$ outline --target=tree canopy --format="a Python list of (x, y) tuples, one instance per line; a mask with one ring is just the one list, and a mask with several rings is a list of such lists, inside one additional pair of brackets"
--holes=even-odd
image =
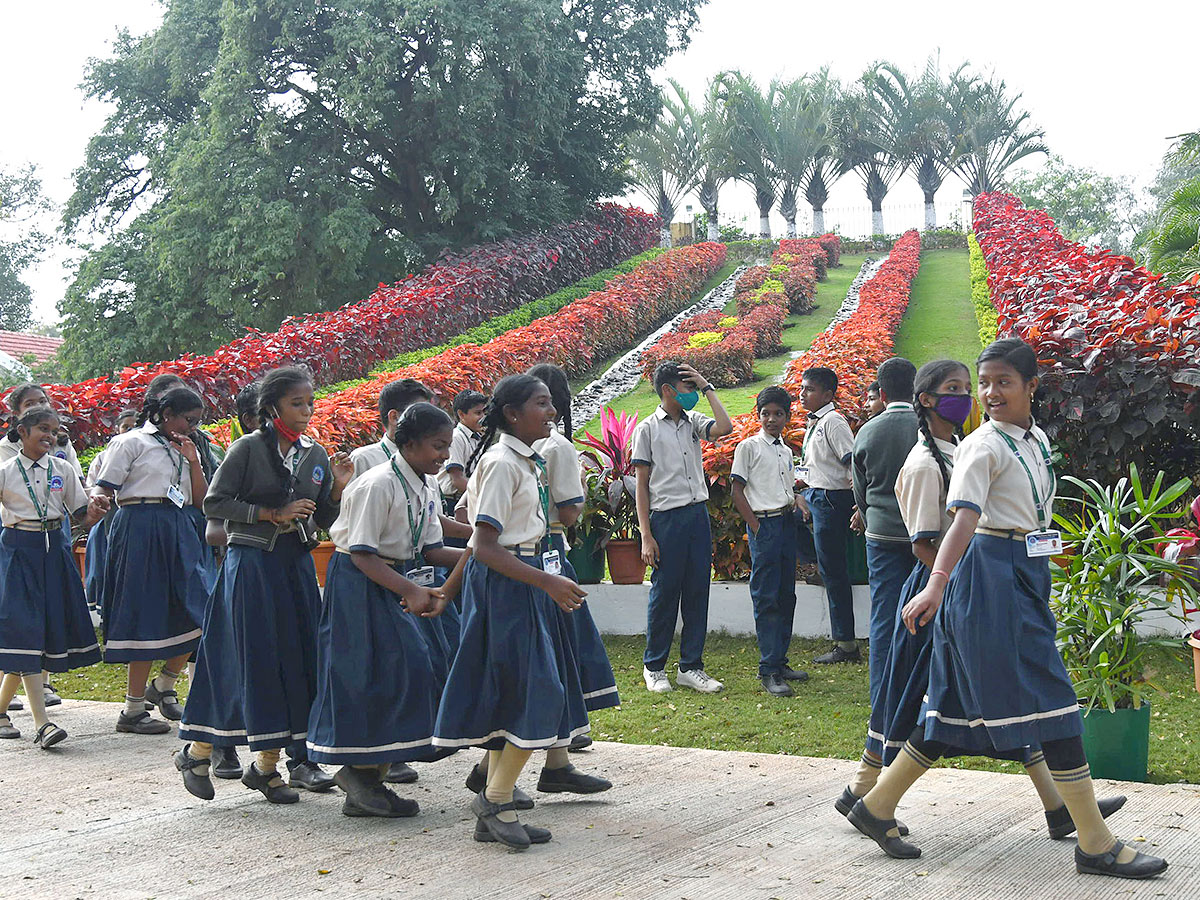
[(37, 225), (37, 218), (49, 209), (42, 193), (40, 180), (31, 166), (12, 172), (0, 171), (0, 275), (0, 329), (22, 331), (31, 324), (32, 292), (23, 279), (24, 272), (38, 259), (46, 243), (46, 237)]
[(1090, 168), (1069, 165), (1060, 157), (1054, 156), (1040, 169), (1011, 181), (1011, 189), (1028, 207), (1044, 209), (1053, 217), (1063, 235), (1069, 239), (1093, 246), (1128, 252), (1140, 223), (1141, 213), (1131, 184), (1125, 179), (1103, 175)]
[(271, 0), (169, 0), (162, 26), (142, 39), (123, 34), (111, 59), (93, 61), (84, 84), (87, 95), (111, 102), (112, 112), (89, 146), (64, 215), (66, 227), (78, 236), (96, 233), (62, 305), (68, 364), (76, 376), (100, 374), (134, 360), (206, 351), (248, 326), (273, 330), (285, 316), (330, 308), (361, 298), (378, 280), (393, 280), (446, 248), (568, 219), (595, 198), (621, 193), (626, 181), (623, 140), (657, 116), (661, 101), (649, 75), (670, 53), (685, 46), (702, 0), (516, 0), (500, 5), (466, 0), (303, 0), (286, 4)]

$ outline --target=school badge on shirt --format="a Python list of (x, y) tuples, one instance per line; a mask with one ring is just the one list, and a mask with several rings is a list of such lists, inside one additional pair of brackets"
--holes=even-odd
[(318, 465), (313, 467), (312, 478), (312, 482), (318, 485), (322, 483), (325, 472), (322, 466)]
[(62, 491), (64, 484), (62, 476), (58, 475), (52, 475), (48, 482), (48, 489), (51, 491)]

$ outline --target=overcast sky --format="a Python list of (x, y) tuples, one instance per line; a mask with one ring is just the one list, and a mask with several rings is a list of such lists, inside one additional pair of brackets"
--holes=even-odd
[[(1194, 36), (1200, 23), (1200, 2), (1144, 2), (1114, 15), (1098, 5), (1052, 0), (1012, 0), (1000, 5), (929, 0), (920, 4), (863, 0), (856, 3), (808, 3), (791, 0), (709, 0), (688, 51), (670, 60), (663, 70), (698, 96), (713, 72), (737, 67), (765, 82), (774, 76), (795, 77), (828, 64), (835, 76), (851, 80), (873, 61), (885, 58), (914, 71), (938, 51), (947, 70), (966, 60), (979, 70), (993, 69), (1020, 93), (1053, 150), (1072, 163), (1148, 183), (1173, 135), (1200, 127), (1194, 95), (1194, 53), (1170, 34)], [(88, 57), (105, 55), (119, 27), (141, 34), (157, 25), (162, 7), (153, 0), (61, 0), (49, 8), (33, 3), (5, 4), (6, 38), (0, 58), (0, 120), (5, 126), (0, 166), (36, 163), (50, 198), (60, 205), (69, 196), (72, 172), (82, 161), (85, 144), (106, 116), (102, 104), (85, 102), (78, 88)], [(69, 274), (69, 255), (59, 252), (25, 276), (35, 291), (35, 316), (57, 321), (56, 305)], [(851, 174), (836, 185), (826, 210), (847, 234), (862, 230), (870, 216), (860, 184)], [(894, 186), (883, 209), (888, 231), (919, 224), (922, 196), (909, 176)], [(749, 189), (731, 186), (722, 196), (722, 213), (757, 219)], [(962, 185), (952, 179), (937, 197), (941, 217), (961, 204)]]

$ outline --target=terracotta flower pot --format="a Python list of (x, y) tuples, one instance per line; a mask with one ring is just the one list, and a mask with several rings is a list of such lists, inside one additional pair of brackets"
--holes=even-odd
[(1196, 690), (1200, 693), (1200, 631), (1195, 631), (1189, 638), (1187, 642), (1192, 650), (1193, 656), (1194, 678)]
[(326, 573), (332, 555), (335, 551), (335, 545), (330, 541), (322, 541), (313, 549), (311, 553), (314, 564), (319, 585), (323, 588), (326, 582)]
[(73, 547), (73, 553), (82, 579), (86, 579), (86, 544)]
[(647, 565), (642, 561), (640, 551), (640, 542), (628, 540), (622, 541), (611, 541), (607, 544), (606, 551), (610, 576), (614, 584), (640, 584), (644, 582)]

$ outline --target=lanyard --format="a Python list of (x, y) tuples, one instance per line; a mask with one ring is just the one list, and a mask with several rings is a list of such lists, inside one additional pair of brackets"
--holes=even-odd
[(406, 499), (406, 507), (412, 539), (412, 548), (414, 558), (420, 561), (421, 557), (420, 539), (425, 526), (426, 514), (422, 496), (422, 502), (420, 519), (415, 519), (412, 510), (412, 502), (413, 496), (406, 479), (392, 458), (390, 462), (392, 470), (402, 485)]
[(50, 481), (53, 476), (52, 460), (47, 456), (46, 504), (44, 508), (36, 496), (23, 464), (18, 460), (18, 466), (22, 475), (28, 495), (33, 503), (38, 516), (42, 524), (43, 530), (46, 531), (50, 501)]
[(390, 459), (394, 453), (389, 449), (386, 439), (380, 441), (379, 446), (384, 453), (386, 459)]
[(1046, 511), (1046, 507), (1053, 499), (1056, 489), (1056, 476), (1048, 449), (1036, 437), (1032, 438), (1042, 452), (1043, 458), (1050, 475), (1050, 488), (1044, 499), (1040, 496), (1035, 479), (1029, 467), (1023, 458), (1018, 447), (1011, 437), (993, 423), (995, 429), (1005, 441), (1023, 467), (1030, 484), (1034, 504), (1038, 515), (1039, 527), (1044, 530), (1050, 523)]
[[(172, 483), (176, 488), (180, 488), (184, 457), (181, 451), (178, 451), (178, 461)], [(172, 450), (169, 442), (157, 432), (152, 436), (161, 444), (171, 460), (175, 463), (176, 452)]]
[(534, 461), (538, 471), (537, 484), (545, 526), (545, 530), (542, 538), (543, 542), (547, 540), (550, 533), (550, 520), (549, 516), (550, 500), (546, 465), (543, 459), (535, 457)]

